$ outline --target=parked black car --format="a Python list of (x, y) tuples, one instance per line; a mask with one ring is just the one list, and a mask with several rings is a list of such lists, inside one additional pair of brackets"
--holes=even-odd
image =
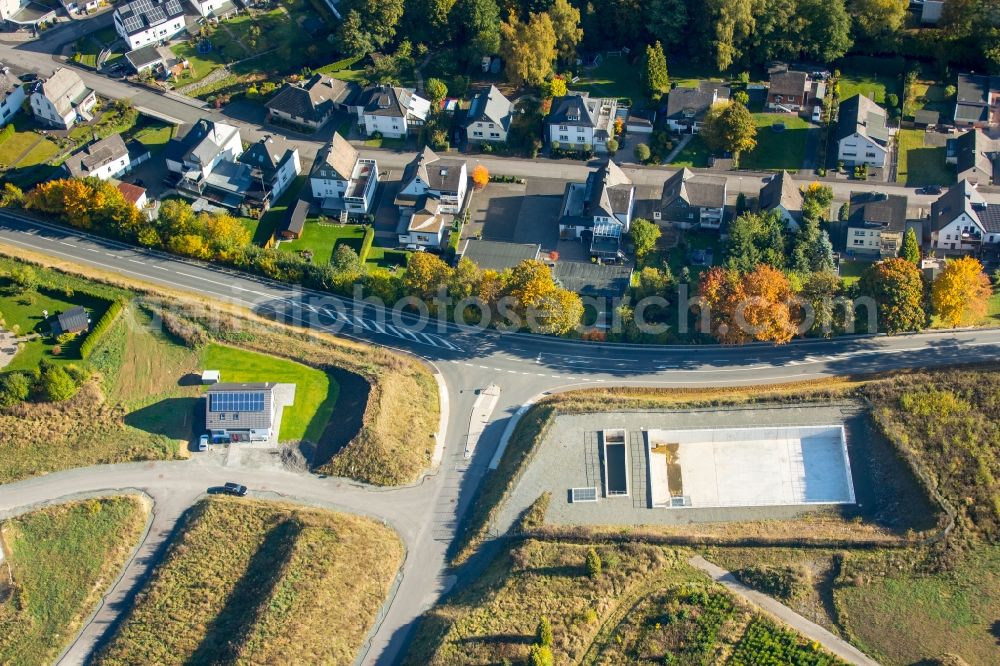
[(208, 494), (224, 494), (242, 497), (247, 494), (247, 487), (243, 485), (232, 482), (228, 482), (221, 486), (216, 486), (208, 489)]
[(934, 195), (938, 195), (942, 193), (942, 187), (934, 185), (929, 185), (916, 190), (917, 194)]

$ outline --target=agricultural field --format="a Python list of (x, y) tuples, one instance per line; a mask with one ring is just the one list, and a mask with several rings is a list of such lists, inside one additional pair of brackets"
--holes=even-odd
[[(107, 666), (142, 663), (349, 663), (355, 658), (403, 561), (403, 545), (391, 529), (369, 518), (286, 504), (228, 498), (212, 498), (198, 503), (154, 576), (108, 646), (98, 656), (96, 663)], [(163, 631), (163, 618), (170, 618), (170, 631)]]
[(139, 541), (145, 525), (148, 509), (137, 497), (126, 496), (87, 500), (48, 507), (0, 523), (0, 529), (9, 557), (7, 561), (15, 584), (10, 587), (6, 566), (0, 568), (0, 663), (30, 666), (52, 663), (61, 650), (73, 639), (83, 622), (124, 565), (131, 551)]

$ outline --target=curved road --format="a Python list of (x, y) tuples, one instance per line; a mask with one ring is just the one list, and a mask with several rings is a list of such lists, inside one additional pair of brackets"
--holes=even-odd
[[(648, 347), (598, 344), (458, 328), (387, 315), (378, 308), (327, 295), (320, 295), (209, 265), (148, 251), (0, 212), (0, 244), (123, 275), (132, 280), (246, 308), (304, 326), (337, 333), (415, 354), (434, 364), (447, 387), (449, 406), (445, 453), (439, 468), (414, 487), (380, 490), (342, 479), (334, 480), (276, 470), (239, 469), (236, 477), (257, 492), (271, 492), (302, 501), (320, 503), (383, 518), (398, 531), (409, 549), (400, 584), (360, 660), (365, 663), (396, 664), (415, 621), (451, 584), (445, 556), (459, 523), (502, 440), (502, 434), (519, 407), (542, 393), (589, 386), (633, 384), (668, 386), (727, 385), (780, 382), (895, 369), (994, 360), (1000, 355), (1000, 331), (987, 329), (888, 337), (865, 337), (741, 347)], [(204, 457), (194, 461), (105, 466), (61, 472), (0, 487), (0, 515), (10, 515), (56, 498), (111, 489), (140, 488), (155, 498), (182, 497), (191, 502), (207, 487), (224, 481), (234, 471)], [(100, 641), (156, 559), (151, 552), (136, 558), (109, 602), (67, 655), (64, 663), (83, 663), (90, 647)], [(501, 394), (470, 458), (466, 459), (464, 445), (478, 389), (498, 384)]]

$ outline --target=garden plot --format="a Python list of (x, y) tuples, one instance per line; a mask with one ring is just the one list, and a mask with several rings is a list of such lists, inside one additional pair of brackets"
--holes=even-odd
[(650, 491), (653, 507), (738, 507), (815, 504), (853, 504), (855, 500), (843, 425), (748, 428), (708, 428), (677, 430), (650, 430), (646, 433), (649, 462)]

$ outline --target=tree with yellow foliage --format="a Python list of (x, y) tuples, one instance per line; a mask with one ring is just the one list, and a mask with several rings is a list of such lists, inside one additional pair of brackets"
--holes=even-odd
[(990, 282), (979, 261), (971, 257), (962, 257), (947, 262), (944, 268), (934, 281), (931, 292), (931, 299), (934, 310), (944, 324), (953, 327), (972, 324), (981, 319), (986, 313), (989, 299), (992, 293)]
[(431, 301), (437, 294), (440, 287), (447, 287), (452, 274), (452, 269), (436, 255), (428, 252), (414, 252), (409, 257), (406, 270), (403, 279), (403, 287), (407, 293), (425, 301), (433, 312), (433, 305)]
[(500, 24), (501, 40), (501, 54), (506, 64), (506, 71), (509, 79), (516, 84), (541, 85), (552, 72), (552, 66), (557, 54), (557, 39), (553, 23), (549, 15), (545, 13), (531, 13), (527, 22), (522, 22), (514, 11), (511, 11), (508, 20)]

